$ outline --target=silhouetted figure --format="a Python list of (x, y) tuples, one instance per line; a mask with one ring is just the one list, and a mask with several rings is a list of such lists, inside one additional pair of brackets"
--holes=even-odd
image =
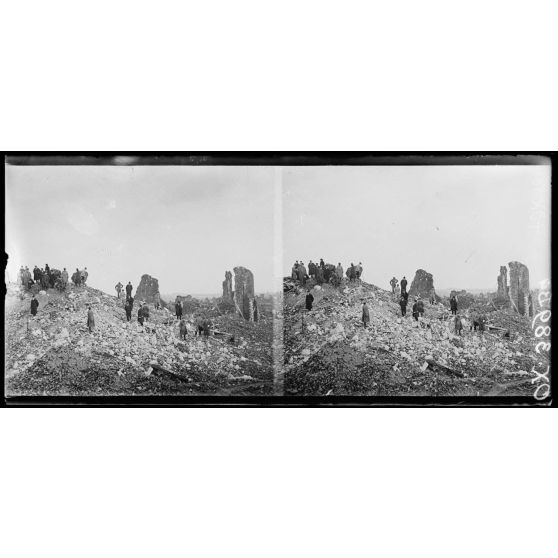
[(402, 316), (406, 316), (407, 301), (407, 297), (406, 297), (402, 295), (399, 300), (399, 306), (400, 304)]
[(405, 275), (400, 282), (401, 290), (401, 294), (406, 293), (406, 290), (408, 282), (407, 281)]
[(455, 295), (451, 295), (450, 300), (450, 308), (452, 316), (457, 314), (458, 304), (457, 298)]
[(38, 300), (35, 297), (35, 295), (33, 295), (31, 301), (30, 307), (31, 313), (31, 315), (35, 316), (37, 313), (37, 311), (39, 304)]
[(314, 298), (312, 294), (308, 290), (305, 300), (306, 311), (311, 311), (312, 309)]
[(92, 332), (95, 327), (95, 323), (93, 311), (91, 306), (89, 305), (88, 305), (87, 326), (89, 328), (89, 332), (92, 333)]
[(366, 328), (370, 321), (370, 318), (369, 309), (367, 305), (366, 301), (363, 302), (362, 313), (362, 319), (364, 328)]

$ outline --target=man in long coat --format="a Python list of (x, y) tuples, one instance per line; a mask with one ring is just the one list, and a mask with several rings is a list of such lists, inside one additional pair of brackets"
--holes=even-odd
[(340, 262), (339, 262), (336, 269), (336, 274), (338, 278), (339, 282), (341, 282), (343, 278), (343, 268)]
[(456, 315), (457, 313), (458, 306), (457, 303), (457, 297), (454, 295), (453, 294), (450, 298), (450, 304), (451, 314)]
[(93, 311), (90, 305), (88, 305), (87, 324), (88, 329), (89, 327), (89, 332), (92, 333), (92, 332), (95, 327), (95, 323)]
[(310, 260), (308, 267), (308, 273), (310, 277), (315, 278), (316, 272), (316, 264)]
[(305, 302), (306, 310), (311, 312), (314, 299), (313, 295), (311, 294), (309, 290), (308, 289), (307, 294), (305, 300)]
[(401, 288), (401, 292), (402, 294), (406, 293), (406, 288), (408, 283), (405, 277), (405, 275), (400, 282)]
[(401, 295), (400, 299), (399, 300), (399, 304), (401, 308), (401, 310), (402, 316), (406, 316), (407, 301), (407, 297), (405, 295)]
[(35, 297), (35, 295), (33, 295), (31, 300), (31, 304), (30, 309), (31, 309), (31, 313), (34, 317), (37, 313), (37, 311), (39, 304), (38, 300)]
[(41, 285), (44, 290), (46, 290), (49, 288), (50, 274), (46, 272), (46, 269), (42, 276), (42, 278)]
[(297, 271), (298, 279), (303, 286), (305, 282), (306, 273), (306, 269), (303, 263), (300, 263), (300, 264)]
[(126, 314), (127, 321), (130, 321), (132, 312), (133, 304), (129, 298), (126, 302), (124, 307)]
[(144, 319), (144, 321), (148, 321), (150, 317), (150, 312), (147, 303), (145, 303), (142, 308), (142, 312)]
[(183, 310), (183, 306), (181, 301), (178, 298), (175, 303), (175, 310), (177, 319), (182, 319)]
[(131, 284), (131, 282), (127, 282), (129, 283), (126, 286), (126, 297), (127, 299), (131, 297), (131, 295), (133, 288)]
[(185, 319), (183, 318), (182, 317), (179, 324), (180, 338), (182, 339), (186, 339), (187, 332), (187, 328)]
[(362, 319), (364, 328), (366, 328), (370, 321), (369, 309), (367, 305), (366, 301), (363, 301), (362, 314)]

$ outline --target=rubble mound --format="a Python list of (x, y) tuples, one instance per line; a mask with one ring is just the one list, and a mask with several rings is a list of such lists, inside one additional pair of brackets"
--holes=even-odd
[[(178, 320), (167, 308), (157, 309), (150, 303), (150, 319), (142, 326), (137, 321), (138, 305), (134, 304), (132, 321), (126, 321), (123, 300), (89, 287), (69, 286), (66, 292), (60, 293), (53, 289), (38, 294), (39, 308), (35, 318), (30, 315), (30, 293), (21, 291), (17, 285), (9, 285), (6, 297), (6, 396), (27, 395), (264, 395), (273, 394), (273, 372), (271, 352), (273, 326), (271, 314), (263, 312), (259, 324), (249, 323), (235, 315), (222, 315), (214, 305), (200, 301), (186, 310), (187, 330), (186, 340), (180, 339)], [(193, 336), (198, 322), (203, 319), (211, 320), (211, 335), (206, 337)], [(95, 319), (95, 328), (90, 334), (87, 327), (87, 307), (90, 303)]]
[(433, 275), (429, 273), (422, 269), (418, 269), (412, 282), (409, 291), (409, 296), (411, 297), (420, 296), (421, 298), (428, 299), (434, 289), (434, 284)]
[[(314, 300), (312, 311), (305, 311), (305, 292), (286, 278), (283, 292), (285, 393), (289, 395), (353, 395), (476, 396), (485, 395), (534, 396), (532, 367), (536, 365), (538, 370), (545, 370), (548, 363), (548, 353), (538, 354), (535, 350), (538, 339), (534, 339), (529, 319), (508, 309), (502, 309), (480, 298), (467, 309), (459, 311), (463, 324), (462, 336), (455, 332), (455, 317), (451, 315), (448, 303), (425, 303), (425, 315), (417, 321), (411, 315), (409, 304), (406, 317), (402, 317), (397, 298), (392, 293), (365, 282), (358, 284), (344, 282), (337, 288), (331, 285), (314, 286), (311, 290)], [(361, 319), (363, 300), (369, 307), (370, 324), (364, 329)], [(486, 319), (486, 331), (473, 331), (473, 323), (480, 315)]]

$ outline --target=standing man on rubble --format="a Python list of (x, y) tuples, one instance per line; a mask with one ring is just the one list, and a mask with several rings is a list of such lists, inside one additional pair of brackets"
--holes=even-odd
[(369, 309), (365, 300), (363, 300), (362, 315), (362, 317), (363, 327), (366, 328), (370, 321)]
[(418, 302), (418, 298), (415, 298), (415, 301), (412, 307), (412, 315), (415, 320), (418, 321), (419, 315), (419, 309)]
[(316, 264), (311, 260), (310, 259), (308, 266), (308, 273), (311, 278), (314, 279), (316, 274)]
[(126, 297), (127, 299), (131, 298), (131, 296), (133, 288), (131, 282), (129, 281), (125, 288), (126, 292)]
[(49, 282), (50, 276), (49, 278), (49, 273), (45, 270), (43, 274), (42, 273), (41, 285), (43, 289), (43, 290), (47, 290), (49, 286)]
[(392, 290), (392, 294), (395, 294), (395, 290), (398, 284), (398, 280), (394, 277), (392, 277), (391, 281), (390, 279), (390, 283)]
[(39, 305), (39, 303), (35, 296), (36, 295), (32, 295), (30, 307), (31, 315), (34, 316), (37, 314), (37, 310)]
[(62, 281), (65, 289), (67, 288), (69, 278), (68, 273), (68, 272), (64, 266), (62, 273), (61, 274)]
[(180, 339), (186, 339), (187, 332), (187, 328), (185, 319), (183, 318), (181, 318), (179, 324)]
[(93, 311), (91, 305), (88, 305), (87, 324), (88, 329), (89, 327), (89, 333), (93, 333), (92, 332), (95, 327), (95, 323)]
[(302, 262), (299, 265), (297, 272), (298, 276), (298, 279), (303, 286), (305, 283), (307, 272), (306, 273), (306, 268)]
[(305, 306), (307, 311), (311, 311), (314, 299), (314, 298), (309, 289), (307, 290), (307, 294), (305, 298)]
[(354, 265), (351, 261), (351, 265), (349, 268), (349, 280), (350, 282), (354, 282), (356, 279), (356, 270)]
[(175, 310), (177, 319), (181, 320), (182, 318), (183, 310), (183, 306), (181, 301), (177, 298), (175, 302)]
[(150, 312), (147, 303), (144, 303), (142, 309), (142, 314), (144, 318), (144, 321), (148, 321), (150, 317)]
[(144, 319), (142, 303), (140, 302), (138, 309), (137, 315), (137, 319), (141, 326), (142, 324), (142, 327), (144, 323)]
[(400, 297), (399, 302), (401, 309), (402, 316), (405, 317), (406, 315), (407, 302), (407, 298), (406, 296), (402, 294)]
[(454, 323), (455, 331), (456, 334), (461, 336), (462, 334), (463, 324), (460, 316), (456, 315), (454, 319)]
[(338, 264), (336, 268), (336, 273), (338, 280), (338, 282), (340, 285), (343, 279), (343, 275), (344, 271), (342, 266), (340, 262), (338, 262)]
[(453, 315), (457, 315), (457, 296), (454, 294), (452, 294), (450, 298), (450, 306), (451, 314)]
[(405, 275), (400, 282), (401, 288), (401, 294), (405, 294), (407, 292), (406, 290), (408, 282), (407, 281)]
[(126, 313), (126, 317), (128, 322), (131, 321), (132, 310), (133, 308), (133, 303), (132, 299), (127, 299), (124, 308)]
[(121, 292), (123, 288), (123, 284), (122, 286), (121, 282), (118, 282), (115, 287), (115, 289), (117, 293), (117, 297), (119, 300)]
[(359, 282), (362, 275), (363, 269), (362, 262), (358, 262), (360, 263), (355, 267), (356, 278)]

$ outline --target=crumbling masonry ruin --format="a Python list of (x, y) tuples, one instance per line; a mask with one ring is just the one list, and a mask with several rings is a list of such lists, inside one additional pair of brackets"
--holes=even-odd
[(255, 300), (254, 287), (254, 279), (251, 271), (243, 267), (234, 267), (234, 301), (238, 312), (248, 321), (257, 321), (257, 305)]
[(505, 266), (500, 266), (500, 273), (497, 279), (498, 286), (497, 295), (497, 299), (504, 301), (508, 301), (511, 307), (521, 315), (533, 316), (533, 306), (530, 292), (529, 277), (529, 271), (526, 265), (516, 261), (509, 262), (509, 286), (508, 283), (508, 272)]

